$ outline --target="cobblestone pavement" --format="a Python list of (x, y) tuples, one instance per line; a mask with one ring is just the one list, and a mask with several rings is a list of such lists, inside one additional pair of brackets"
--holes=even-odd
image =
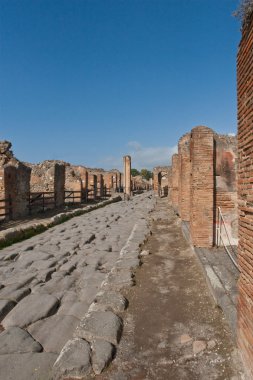
[(124, 317), (124, 332), (117, 350), (117, 355), (110, 367), (97, 377), (97, 380), (236, 380), (244, 378), (242, 368), (232, 336), (221, 309), (216, 306), (210, 292), (196, 256), (182, 235), (180, 220), (168, 205), (168, 199), (158, 199), (155, 210), (149, 215), (153, 220), (151, 226), (152, 233), (144, 247), (149, 255), (142, 257), (143, 264), (136, 272), (136, 286), (128, 289), (124, 294), (129, 299), (129, 305)]
[[(0, 330), (0, 380), (48, 380), (51, 376), (51, 369), (58, 357), (54, 377), (62, 376), (59, 355), (67, 362), (65, 356), (69, 351), (71, 356), (74, 348), (76, 360), (80, 352), (82, 366), (72, 371), (68, 368), (64, 368), (64, 374), (86, 373), (91, 372), (90, 363), (91, 348), (93, 355), (93, 370), (98, 374), (101, 370), (101, 359), (105, 366), (109, 359), (104, 357), (109, 352), (113, 355), (114, 347), (118, 342), (122, 325), (121, 320), (111, 311), (124, 306), (125, 299), (118, 292), (124, 284), (132, 285), (133, 281), (130, 269), (138, 264), (139, 246), (148, 232), (146, 220), (155, 202), (150, 192), (137, 196), (128, 202), (122, 201), (72, 219), (28, 240), (13, 245), (0, 251)], [(105, 309), (97, 307), (106, 302), (115, 306)], [(98, 306), (88, 309), (100, 291), (96, 301)], [(101, 331), (101, 324), (108, 326), (108, 331)], [(129, 254), (130, 249), (132, 256), (127, 256), (127, 266), (123, 256)], [(92, 346), (86, 342), (92, 340)], [(98, 337), (100, 343), (95, 342)], [(88, 320), (86, 316), (89, 309)]]

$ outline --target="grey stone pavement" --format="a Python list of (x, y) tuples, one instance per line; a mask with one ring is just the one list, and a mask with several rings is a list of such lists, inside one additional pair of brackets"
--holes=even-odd
[(150, 192), (135, 196), (132, 200), (115, 203), (67, 221), (25, 241), (13, 245), (0, 251), (0, 380), (44, 380), (66, 378), (93, 372), (100, 373), (112, 358), (122, 330), (122, 320), (115, 314), (126, 307), (126, 301), (120, 292), (121, 288), (135, 284), (132, 271), (139, 265), (139, 247), (150, 231), (146, 219), (156, 203)]

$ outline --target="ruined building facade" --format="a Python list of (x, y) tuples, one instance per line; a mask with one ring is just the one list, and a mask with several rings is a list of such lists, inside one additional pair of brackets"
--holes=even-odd
[[(218, 207), (222, 211), (231, 242), (236, 245), (238, 236), (237, 229), (237, 143), (236, 137), (221, 135), (216, 134), (213, 130), (205, 126), (197, 126), (179, 140), (178, 147), (178, 154), (173, 154), (172, 159), (171, 201), (174, 208), (181, 218), (188, 226), (193, 245), (199, 247), (211, 247), (215, 244), (218, 213)], [(222, 236), (225, 244), (226, 236)]]

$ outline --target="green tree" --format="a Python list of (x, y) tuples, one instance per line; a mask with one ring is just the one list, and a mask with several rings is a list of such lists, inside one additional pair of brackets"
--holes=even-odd
[(131, 175), (134, 177), (140, 175), (140, 173), (137, 169), (133, 168), (131, 170)]
[(151, 177), (152, 179), (152, 172), (146, 169), (141, 169), (140, 174), (144, 179), (149, 180)]

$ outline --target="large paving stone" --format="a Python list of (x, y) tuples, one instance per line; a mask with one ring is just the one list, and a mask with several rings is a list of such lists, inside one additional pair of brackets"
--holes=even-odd
[(31, 335), (24, 330), (18, 327), (12, 327), (0, 333), (0, 355), (16, 353), (40, 352), (43, 350), (42, 346), (31, 337)]
[(105, 340), (115, 345), (119, 342), (121, 335), (123, 326), (122, 321), (119, 317), (110, 311), (91, 311), (82, 319), (77, 328), (75, 332), (75, 336), (85, 339), (90, 342), (99, 339)]
[(67, 341), (71, 339), (75, 330), (77, 326), (80, 321), (76, 318), (72, 316), (57, 315), (53, 316), (37, 322), (30, 326), (29, 325), (28, 331), (43, 347), (45, 352), (52, 352), (59, 353)]
[(109, 310), (113, 311), (114, 313), (123, 312), (126, 308), (128, 304), (128, 303), (127, 299), (118, 292), (112, 291), (100, 291), (96, 296), (94, 301), (91, 307), (93, 311), (98, 310), (104, 311)]
[(31, 294), (24, 299), (6, 316), (2, 322), (2, 325), (6, 328), (13, 326), (25, 327), (43, 318), (45, 318), (55, 313), (58, 307), (59, 303), (58, 299), (52, 295), (44, 294)]
[(114, 348), (112, 344), (106, 341), (100, 340), (96, 340), (91, 343), (92, 352), (92, 367), (95, 374), (99, 374), (109, 365), (113, 358)]
[(57, 313), (57, 315), (66, 315), (73, 316), (79, 319), (80, 320), (83, 318), (88, 311), (90, 304), (86, 302), (80, 302), (76, 301), (78, 302), (62, 302), (62, 304)]
[(35, 353), (13, 354), (0, 355), (0, 380), (49, 380), (51, 377), (51, 369), (57, 357), (57, 354), (49, 353)]
[(70, 378), (74, 378), (83, 379), (87, 375), (91, 373), (91, 351), (89, 343), (82, 339), (76, 338), (68, 341), (63, 348), (53, 367), (53, 378), (56, 380), (60, 380)]
[(0, 290), (0, 300), (10, 300), (15, 302), (19, 302), (21, 300), (25, 297), (29, 295), (31, 291), (29, 288), (19, 288), (19, 285), (15, 285), (17, 284), (13, 285), (10, 285)]
[(3, 318), (13, 309), (16, 304), (15, 302), (8, 300), (0, 300), (0, 320), (1, 322)]

